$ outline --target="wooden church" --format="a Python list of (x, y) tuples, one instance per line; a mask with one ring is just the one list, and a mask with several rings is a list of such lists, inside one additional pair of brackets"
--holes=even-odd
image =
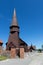
[(16, 16), (16, 12), (14, 8), (14, 12), (12, 22), (10, 26), (10, 34), (8, 40), (8, 42), (6, 44), (6, 50), (11, 50), (11, 48), (24, 48), (25, 52), (28, 50), (28, 46), (26, 42), (22, 40), (19, 36), (19, 29), (20, 29), (18, 25), (17, 17)]

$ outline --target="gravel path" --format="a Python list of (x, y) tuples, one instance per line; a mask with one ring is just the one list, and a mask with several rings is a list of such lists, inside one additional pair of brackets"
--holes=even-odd
[(0, 61), (0, 65), (43, 65), (43, 53), (38, 53), (34, 54), (30, 55), (32, 54), (30, 54), (25, 57), (25, 59), (8, 59), (4, 61)]

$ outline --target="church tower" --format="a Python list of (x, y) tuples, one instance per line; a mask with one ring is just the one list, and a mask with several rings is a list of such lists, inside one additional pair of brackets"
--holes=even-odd
[(9, 50), (11, 50), (11, 48), (19, 48), (19, 27), (17, 22), (16, 11), (14, 8), (14, 12), (12, 22), (10, 28), (10, 34), (8, 40), (6, 49)]

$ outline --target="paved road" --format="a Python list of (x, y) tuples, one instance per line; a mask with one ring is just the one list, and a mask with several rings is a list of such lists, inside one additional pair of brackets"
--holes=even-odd
[(0, 61), (0, 65), (43, 65), (43, 53), (39, 53), (37, 54), (33, 55), (35, 54), (27, 56), (25, 59), (12, 59), (8, 60), (10, 59), (4, 61)]
[(39, 54), (33, 58), (33, 59), (30, 63), (29, 65), (43, 65), (43, 53), (41, 53)]

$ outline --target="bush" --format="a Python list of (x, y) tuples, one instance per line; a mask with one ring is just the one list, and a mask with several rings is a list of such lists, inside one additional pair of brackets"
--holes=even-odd
[(37, 49), (39, 50), (37, 51), (41, 53), (43, 51), (41, 49)]

